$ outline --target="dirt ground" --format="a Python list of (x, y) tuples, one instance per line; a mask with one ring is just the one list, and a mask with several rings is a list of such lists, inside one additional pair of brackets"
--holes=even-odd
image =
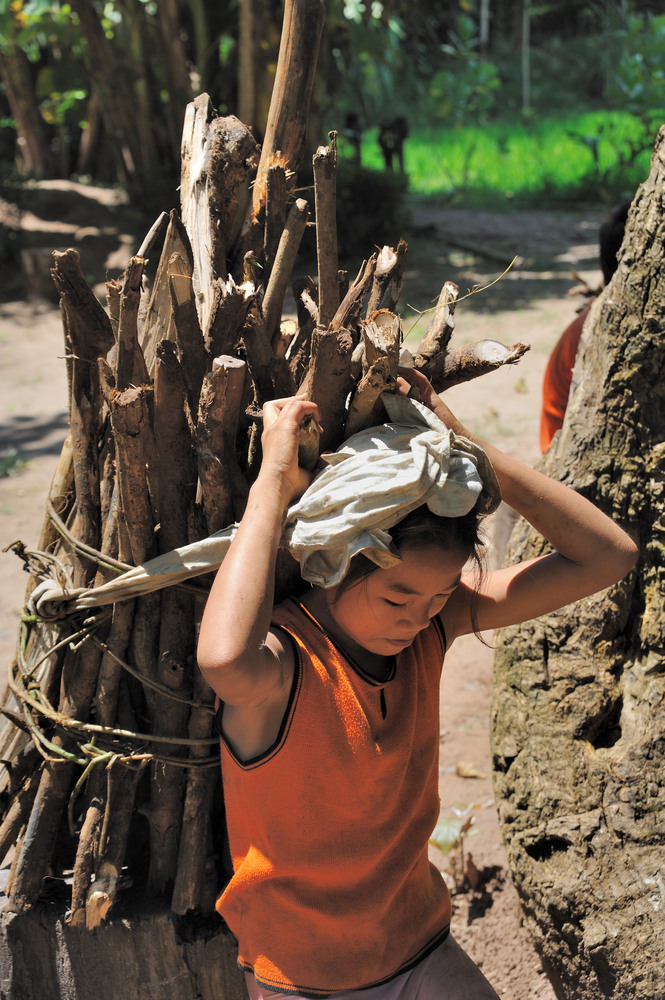
[[(548, 353), (582, 301), (569, 295), (573, 269), (593, 286), (601, 280), (597, 256), (597, 230), (606, 210), (600, 205), (574, 211), (474, 212), (458, 208), (419, 208), (405, 236), (410, 248), (401, 302), (408, 327), (416, 311), (431, 309), (445, 280), (457, 281), (461, 296), (497, 278), (516, 256), (516, 263), (497, 283), (459, 302), (453, 344), (491, 338), (510, 345), (523, 341), (532, 347), (519, 363), (447, 392), (446, 401), (471, 428), (529, 464), (539, 460), (538, 431), (541, 384)], [(49, 279), (38, 280), (47, 270), (52, 248), (78, 247), (84, 268), (103, 303), (105, 276), (117, 276), (129, 255), (136, 250), (150, 223), (128, 208), (118, 194), (52, 181), (32, 191), (21, 219), (15, 266), (6, 266), (0, 300), (0, 471), (0, 549), (19, 538), (29, 547), (37, 545), (48, 487), (67, 427), (66, 384), (60, 315), (52, 297)], [(454, 896), (454, 933), (501, 995), (514, 1000), (553, 1000), (554, 994), (523, 924), (518, 898), (509, 875), (493, 798), (489, 725), (492, 684), (492, 636), (487, 647), (472, 636), (459, 640), (447, 658), (441, 695), (441, 791), (443, 815), (473, 807), (474, 824), (464, 844), (481, 876), (476, 890), (465, 889)], [(0, 663), (9, 665), (13, 656), (26, 579), (17, 558), (11, 553), (0, 556)], [(445, 857), (432, 847), (432, 858), (450, 875), (459, 851)], [(422, 318), (413, 333), (424, 332), (427, 318)], [(25, 273), (36, 274), (28, 290)], [(500, 522), (494, 535), (504, 533)]]

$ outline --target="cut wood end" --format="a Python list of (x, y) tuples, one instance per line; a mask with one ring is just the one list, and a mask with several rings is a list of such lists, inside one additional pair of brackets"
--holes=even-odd
[(89, 898), (86, 904), (86, 909), (85, 924), (87, 930), (91, 930), (99, 926), (105, 920), (113, 902), (112, 898), (105, 891), (94, 891)]
[(213, 371), (223, 368), (227, 370), (230, 369), (244, 369), (246, 366), (246, 362), (242, 359), (228, 355), (221, 355), (213, 359), (213, 363), (212, 365)]
[(470, 346), (475, 356), (488, 362), (494, 362), (498, 364), (509, 364), (517, 361), (530, 349), (530, 345), (521, 343), (515, 344), (510, 348), (499, 342), (488, 340), (484, 340)]

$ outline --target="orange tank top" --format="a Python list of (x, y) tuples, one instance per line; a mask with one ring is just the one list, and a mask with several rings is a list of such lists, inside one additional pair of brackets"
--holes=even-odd
[(315, 996), (376, 985), (406, 971), (429, 953), (447, 934), (451, 913), (450, 896), (439, 871), (428, 860), (428, 840), (438, 818), (439, 683), (446, 642), (438, 620), (433, 620), (408, 649), (399, 652), (388, 680), (380, 681), (348, 662), (309, 613), (291, 599), (275, 609), (272, 623), (291, 635), (297, 656), (292, 692), (276, 744), (258, 758), (241, 762), (222, 737), (222, 767), (226, 812), (234, 874), (216, 906), (238, 940), (239, 964), (270, 990)]

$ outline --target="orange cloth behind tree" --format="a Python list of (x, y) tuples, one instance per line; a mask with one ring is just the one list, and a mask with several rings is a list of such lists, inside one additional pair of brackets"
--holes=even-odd
[(568, 401), (574, 366), (584, 322), (590, 308), (588, 304), (575, 318), (564, 331), (552, 352), (545, 371), (543, 386), (543, 393), (540, 428), (540, 446), (542, 454), (548, 450), (555, 433), (561, 428)]
[(290, 634), (296, 645), (298, 665), (289, 704), (277, 742), (256, 760), (240, 761), (222, 737), (222, 765), (227, 821), (234, 874), (216, 906), (239, 941), (239, 964), (269, 989), (313, 997), (383, 983), (417, 964), (446, 937), (451, 915), (451, 898), (439, 871), (428, 859), (427, 843), (438, 817), (439, 683), (445, 648), (444, 634), (436, 617), (397, 657), (390, 675), (382, 682), (346, 660), (307, 610), (292, 599), (274, 610), (273, 622)]

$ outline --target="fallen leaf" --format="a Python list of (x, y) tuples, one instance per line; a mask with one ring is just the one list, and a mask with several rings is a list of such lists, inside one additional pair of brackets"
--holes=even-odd
[(455, 767), (456, 774), (462, 778), (481, 779), (485, 779), (486, 775), (478, 770), (472, 765), (458, 762)]

